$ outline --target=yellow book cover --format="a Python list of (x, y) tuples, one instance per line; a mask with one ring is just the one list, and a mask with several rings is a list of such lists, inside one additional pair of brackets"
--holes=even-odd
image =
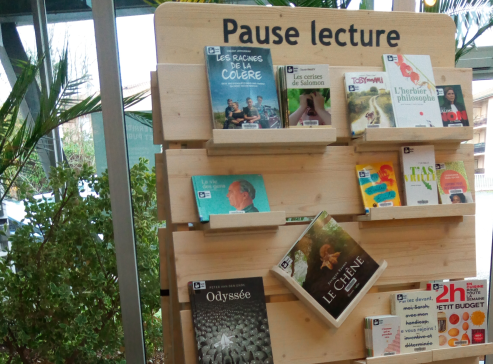
[(394, 168), (392, 162), (381, 162), (379, 163), (375, 163), (360, 165), (356, 165), (356, 170), (365, 208), (365, 212), (368, 214), (370, 212), (370, 208), (378, 207), (401, 206), (401, 205)]

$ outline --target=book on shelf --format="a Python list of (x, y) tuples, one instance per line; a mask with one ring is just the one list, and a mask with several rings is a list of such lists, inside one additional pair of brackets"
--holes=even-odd
[(330, 93), (329, 65), (325, 64), (319, 64), (315, 65), (294, 65), (278, 66), (278, 86), (282, 108), (281, 115), (283, 115), (286, 127), (291, 127), (298, 126), (305, 127), (328, 126), (332, 125), (330, 110), (331, 106)]
[(436, 163), (435, 167), (437, 176), (437, 181), (440, 198), (442, 204), (472, 203), (473, 199), (466, 171), (465, 166), (463, 161), (453, 161), (455, 162)]
[(269, 129), (282, 127), (279, 112), (279, 104), (270, 50), (266, 48), (234, 46), (229, 47), (223, 46), (208, 46), (204, 48), (213, 122), (213, 129)]
[(422, 146), (405, 146), (400, 148), (400, 155), (402, 170), (404, 177), (404, 184), (405, 198), (407, 206), (411, 206), (434, 205), (438, 204), (438, 199), (436, 175), (434, 145), (424, 145)]
[(262, 277), (233, 279), (200, 281), (189, 282), (188, 285), (194, 330), (199, 364), (220, 363), (246, 363), (255, 362), (267, 364), (274, 364)]
[(438, 314), (437, 319), (439, 339), (439, 345), (442, 347), (450, 347), (465, 346), (475, 344), (482, 344), (487, 342), (487, 317), (488, 313), (487, 298), (487, 292), (488, 282), (485, 280), (466, 280), (462, 281), (452, 281), (446, 282), (436, 281), (428, 283), (427, 289), (436, 293), (436, 307)]
[(394, 168), (392, 162), (379, 162), (360, 165), (356, 165), (356, 171), (361, 192), (365, 209), (365, 213), (369, 213), (371, 208), (382, 207), (401, 206), (401, 203)]
[(399, 316), (401, 321), (400, 329), (401, 333), (400, 339), (401, 347), (400, 353), (412, 353), (435, 349), (439, 347), (437, 324), (436, 295), (435, 291), (415, 291), (413, 292), (404, 292), (391, 295), (391, 314)]
[(450, 85), (446, 86), (437, 86), (437, 92), (443, 124), (445, 127), (464, 126), (469, 126), (468, 118), (465, 106), (465, 103), (461, 87), (460, 85)]
[(276, 267), (293, 279), (296, 285), (301, 286), (306, 293), (310, 296), (331, 316), (336, 319), (345, 311), (357, 295), (373, 277), (379, 266), (361, 247), (326, 211), (322, 211), (314, 219)]
[(192, 176), (192, 180), (199, 216), (200, 222), (208, 222), (211, 214), (237, 214), (257, 212), (269, 212), (270, 209), (262, 175), (250, 174), (252, 175), (210, 175)]
[(429, 55), (399, 55), (383, 54), (383, 60), (384, 68), (388, 75), (391, 88), (392, 101), (396, 124), (397, 127), (443, 127), (431, 60)]
[(395, 120), (390, 90), (390, 86), (386, 72), (351, 72), (345, 74), (345, 83), (346, 101), (348, 109), (348, 118), (352, 136), (357, 137), (363, 134), (366, 128), (380, 128), (395, 127)]
[(400, 316), (390, 315), (382, 315), (378, 316), (373, 316), (365, 317), (364, 323), (365, 335), (366, 356), (371, 357), (386, 356), (400, 354), (401, 341), (400, 340), (401, 334), (400, 330), (401, 320)]

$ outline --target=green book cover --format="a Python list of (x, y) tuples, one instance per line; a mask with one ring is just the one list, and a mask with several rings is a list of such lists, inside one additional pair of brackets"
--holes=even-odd
[(437, 163), (435, 166), (437, 177), (438, 190), (442, 204), (469, 203), (473, 203), (473, 199), (468, 180), (465, 167), (463, 161), (454, 161), (456, 162)]
[(260, 212), (269, 212), (270, 209), (262, 175), (256, 174), (251, 174), (247, 175), (212, 175), (192, 176), (192, 180), (199, 216), (201, 222), (208, 222), (210, 214), (230, 214)]

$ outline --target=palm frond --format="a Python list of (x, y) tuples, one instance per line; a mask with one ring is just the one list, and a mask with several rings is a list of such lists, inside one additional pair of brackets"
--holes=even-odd
[(124, 116), (127, 116), (150, 128), (153, 128), (152, 119), (152, 114), (151, 112), (133, 111), (126, 111)]

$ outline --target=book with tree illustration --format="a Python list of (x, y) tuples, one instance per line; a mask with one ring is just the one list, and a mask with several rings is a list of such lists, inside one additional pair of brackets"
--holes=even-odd
[(220, 129), (259, 129), (282, 128), (281, 121), (279, 114), (279, 105), (270, 48), (233, 46), (229, 47), (219, 46), (206, 46), (204, 50), (212, 112), (213, 128)]
[(407, 206), (411, 206), (434, 205), (438, 204), (438, 197), (435, 164), (434, 145), (422, 145), (420, 146), (409, 146), (401, 147), (400, 152), (402, 171), (404, 178), (404, 186), (406, 202)]
[(224, 363), (254, 363), (274, 364), (262, 277), (230, 279), (188, 282), (188, 286), (195, 336), (199, 364)]
[(395, 175), (395, 171), (392, 162), (380, 162), (360, 165), (356, 165), (356, 170), (365, 208), (365, 213), (369, 213), (371, 208), (382, 207), (401, 206), (397, 183)]
[(437, 86), (437, 92), (439, 101), (443, 124), (445, 127), (456, 126), (469, 126), (468, 116), (466, 112), (465, 103), (461, 87), (460, 85), (449, 85), (447, 86)]
[(388, 75), (389, 79), (396, 124), (397, 127), (443, 127), (431, 60), (429, 55), (399, 55), (383, 54), (383, 60), (384, 68)]
[(370, 73), (358, 72), (353, 72), (349, 73), (345, 73), (345, 80), (346, 100), (348, 107), (348, 116), (352, 137), (360, 136), (367, 128), (374, 127), (395, 127), (395, 120), (390, 90), (390, 86), (386, 72), (374, 72)]
[(286, 120), (285, 122), (287, 127), (300, 126), (310, 127), (317, 126), (331, 126), (331, 120), (330, 107), (331, 109), (329, 70), (329, 65), (325, 64), (320, 64), (316, 65), (292, 65), (280, 66), (278, 75), (283, 81), (278, 83), (282, 89), (283, 96), (280, 98), (284, 102), (283, 107)]
[(367, 282), (369, 282), (379, 269), (379, 264), (372, 259), (357, 243), (326, 211), (322, 211), (315, 218), (280, 262), (274, 269), (279, 269), (295, 280), (297, 284), (327, 312), (332, 318), (337, 319), (349, 306), (358, 293), (368, 288)]
[(438, 189), (442, 205), (443, 204), (472, 203), (473, 201), (472, 194), (470, 188), (464, 163), (462, 160), (453, 162), (437, 163), (435, 166), (438, 183)]

